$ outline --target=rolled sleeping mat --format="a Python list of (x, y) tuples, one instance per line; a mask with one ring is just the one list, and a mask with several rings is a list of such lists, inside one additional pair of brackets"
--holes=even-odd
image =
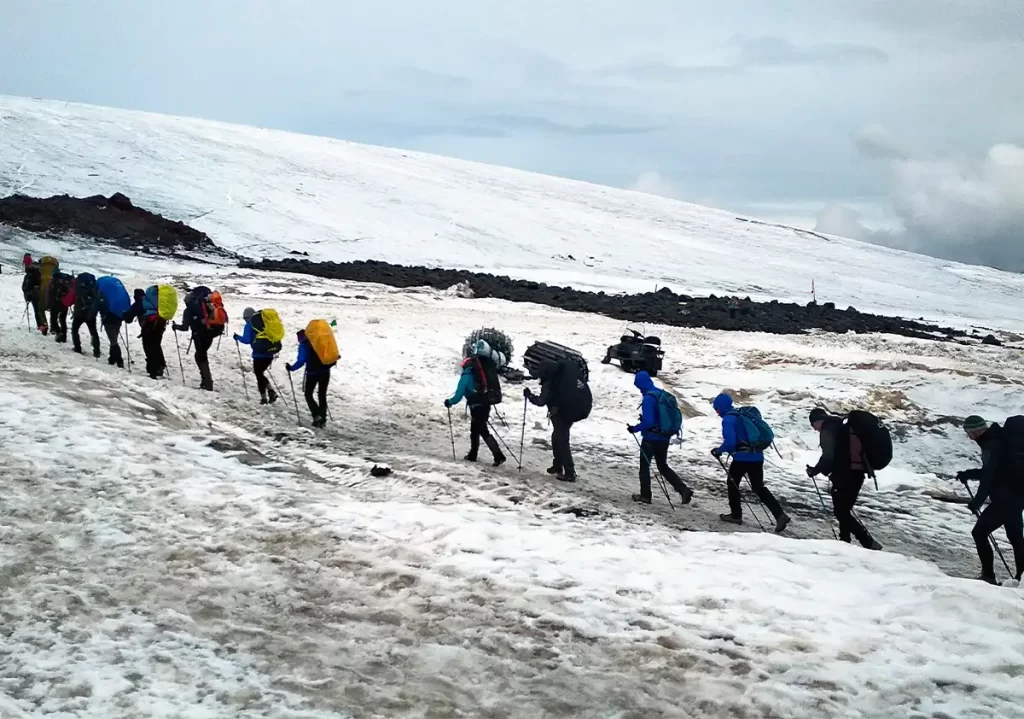
[(541, 341), (533, 344), (524, 352), (523, 363), (532, 378), (538, 378), (538, 367), (545, 362), (556, 362), (566, 359), (572, 359), (579, 364), (584, 382), (589, 382), (589, 370), (585, 359), (579, 351), (551, 341)]

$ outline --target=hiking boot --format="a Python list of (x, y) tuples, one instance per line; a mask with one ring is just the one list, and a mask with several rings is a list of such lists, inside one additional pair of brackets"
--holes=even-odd
[(326, 424), (326, 417), (315, 417), (312, 422), (312, 426), (315, 428), (324, 428)]
[(563, 473), (560, 467), (553, 466), (546, 469), (547, 474), (554, 476)]
[(122, 369), (124, 369), (125, 365), (123, 360), (117, 360), (115, 364), (116, 364), (117, 368)]
[(505, 463), (507, 459), (504, 455), (500, 455), (495, 457), (493, 461), (493, 466), (498, 467)]
[(734, 524), (738, 525), (742, 525), (743, 523), (742, 517), (738, 517), (731, 514), (720, 514), (720, 520), (726, 523)]
[(470, 462), (476, 462), (478, 458), (476, 453), (470, 452), (464, 458), (465, 461)]
[(571, 474), (567, 474), (563, 472), (559, 472), (555, 478), (559, 481), (569, 483), (574, 483), (577, 481), (577, 477), (575, 473)]
[(108, 356), (108, 365), (113, 366), (114, 366), (116, 362), (113, 358)]
[(865, 547), (870, 550), (875, 551), (879, 551), (883, 549), (883, 546), (876, 540), (872, 539), (870, 544)]
[(98, 349), (93, 351), (93, 355), (96, 359), (100, 358), (101, 354), (100, 349), (99, 351)]
[(80, 347), (73, 347), (73, 351), (79, 354), (84, 354), (82, 348)]
[(776, 520), (775, 533), (782, 533), (787, 527), (791, 521), (791, 517), (783, 512)]
[(996, 586), (1000, 586), (999, 582), (995, 578), (994, 574), (987, 574), (983, 572), (975, 579), (983, 581)]
[(278, 395), (273, 388), (268, 389), (268, 398), (269, 396), (268, 403), (273, 404), (278, 400)]
[(648, 496), (648, 498), (641, 494), (634, 494), (630, 496), (634, 502), (637, 503), (650, 505), (652, 502), (652, 498)]
[(693, 490), (687, 487), (684, 492), (680, 492), (680, 501), (682, 505), (686, 505), (690, 503), (692, 499), (694, 494)]

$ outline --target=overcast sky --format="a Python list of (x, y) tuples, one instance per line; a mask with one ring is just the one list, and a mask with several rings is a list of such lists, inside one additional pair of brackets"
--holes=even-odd
[(555, 0), (375, 0), (369, 1), (157, 0), (0, 0), (0, 93), (54, 98), (227, 120), (435, 152), (649, 191), (891, 244), (997, 264), (1014, 253), (1024, 270), (1024, 0)]

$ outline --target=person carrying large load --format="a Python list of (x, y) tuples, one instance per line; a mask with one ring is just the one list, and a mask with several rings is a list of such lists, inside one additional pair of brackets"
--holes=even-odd
[(592, 410), (593, 399), (588, 383), (588, 374), (584, 360), (577, 352), (553, 343), (536, 343), (524, 355), (524, 363), (530, 371), (541, 383), (541, 393), (535, 396), (529, 388), (524, 389), (524, 399), (534, 405), (548, 408), (548, 415), (552, 425), (552, 445), (553, 465), (546, 471), (560, 481), (574, 482), (578, 480), (571, 448), (571, 429), (574, 424), (587, 418)]
[(36, 327), (41, 334), (47, 335), (49, 330), (44, 309), (45, 302), (41, 294), (41, 288), (42, 278), (39, 264), (33, 260), (30, 254), (26, 253), (23, 259), (24, 275), (22, 286), (23, 297), (31, 309)]
[[(331, 374), (331, 370), (340, 358), (332, 327), (324, 319), (315, 319), (310, 321), (305, 329), (297, 332), (298, 346), (297, 360), (293, 363), (284, 365), (289, 374), (305, 367), (303, 388), (306, 401), (313, 419), (313, 427), (322, 428), (326, 425), (328, 415), (327, 392)], [(314, 401), (314, 393), (318, 397)]]
[(108, 364), (115, 365), (119, 368), (124, 368), (124, 362), (119, 341), (120, 331), (125, 315), (131, 307), (131, 299), (120, 280), (112, 276), (103, 276), (96, 280), (97, 291), (93, 306), (93, 310), (98, 316), (106, 334), (110, 345), (109, 349)]
[(74, 299), (74, 278), (70, 275), (57, 270), (53, 275), (49, 284), (47, 303), (50, 316), (50, 330), (58, 343), (67, 343), (67, 317), (68, 311)]
[(278, 398), (278, 394), (271, 386), (266, 374), (282, 347), (285, 330), (276, 310), (268, 308), (258, 311), (248, 306), (243, 313), (246, 324), (242, 335), (234, 334), (234, 340), (238, 343), (249, 345), (251, 349), (253, 369), (261, 399), (261, 404), (274, 404)]
[(195, 362), (200, 373), (200, 390), (213, 391), (213, 381), (210, 369), (208, 353), (214, 339), (222, 335), (229, 320), (220, 293), (205, 286), (197, 286), (185, 295), (185, 306), (181, 323), (172, 325), (174, 332), (187, 331), (191, 332), (191, 343), (195, 349)]
[(128, 323), (133, 319), (138, 319), (140, 327), (140, 336), (146, 361), (146, 372), (153, 380), (163, 376), (166, 369), (166, 363), (162, 347), (162, 340), (168, 321), (173, 319), (177, 308), (177, 292), (171, 285), (153, 285), (146, 289), (136, 289), (134, 293), (135, 302), (124, 318)]
[(471, 462), (477, 462), (480, 440), (485, 443), (492, 455), (494, 468), (506, 463), (506, 457), (489, 429), (489, 420), (492, 407), (502, 402), (502, 394), (498, 370), (498, 361), (491, 355), (495, 354), (488, 342), (480, 338), (474, 343), (471, 356), (463, 360), (459, 382), (454, 395), (444, 401), (444, 407), (449, 408), (456, 405), (465, 397), (470, 413), (470, 449), (464, 460)]
[(89, 329), (94, 357), (100, 357), (100, 342), (96, 323), (97, 317), (96, 301), (97, 297), (97, 281), (94, 275), (90, 273), (84, 272), (77, 275), (74, 282), (73, 297), (74, 316), (71, 331), (74, 351), (81, 354), (82, 348), (79, 334), (81, 326), (85, 325)]

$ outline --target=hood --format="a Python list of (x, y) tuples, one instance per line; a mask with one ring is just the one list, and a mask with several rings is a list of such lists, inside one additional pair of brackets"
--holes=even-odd
[(135, 300), (142, 300), (145, 296), (145, 290), (141, 289), (134, 289), (134, 296)]
[(642, 370), (636, 373), (633, 385), (643, 393), (647, 393), (655, 389), (655, 385), (648, 372)]
[(26, 267), (34, 263), (31, 254), (26, 253), (23, 258), (23, 265), (26, 266)]
[(713, 409), (720, 415), (724, 415), (733, 409), (733, 401), (730, 395), (722, 393), (717, 396), (713, 402)]
[(558, 363), (553, 361), (542, 361), (537, 368), (537, 378), (543, 382), (553, 379), (556, 373), (557, 373)]

